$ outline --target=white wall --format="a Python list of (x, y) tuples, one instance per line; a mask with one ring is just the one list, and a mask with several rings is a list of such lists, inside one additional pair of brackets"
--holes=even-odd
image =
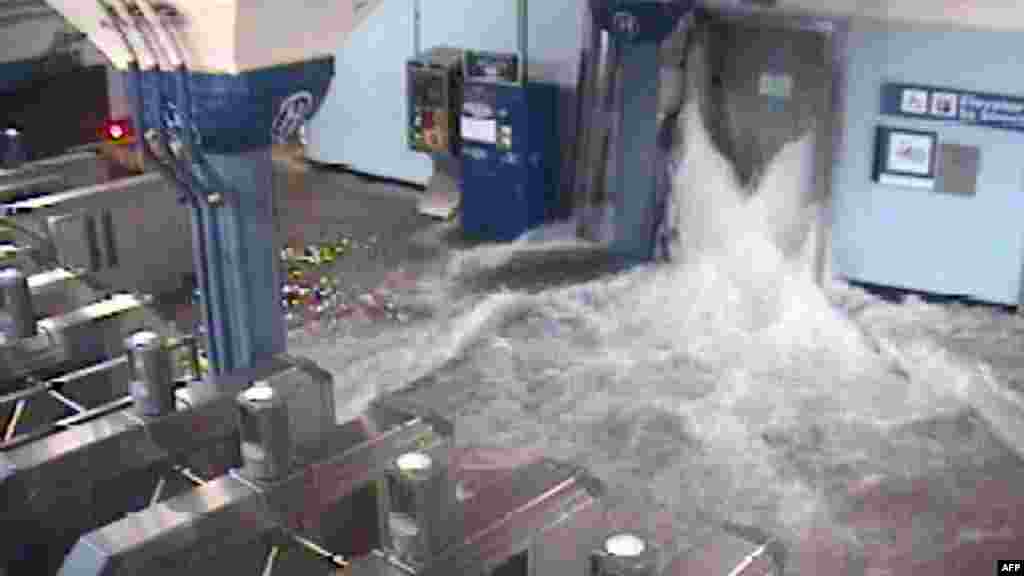
[[(920, 28), (890, 28), (867, 22), (853, 24), (848, 39), (843, 141), (834, 177), (835, 199), (833, 253), (836, 274), (856, 280), (929, 292), (971, 296), (986, 301), (1013, 304), (1019, 299), (1024, 248), (1024, 228), (1019, 215), (1024, 213), (1024, 172), (1020, 161), (1024, 133), (879, 115), (880, 89), (887, 80), (1018, 96), (1024, 94), (1024, 68), (1011, 48), (1024, 40), (1024, 33), (958, 32)], [(956, 196), (919, 190), (881, 186), (872, 181), (875, 128), (880, 125), (937, 131), (941, 141), (980, 147), (981, 165), (975, 197)]]
[[(405, 63), (413, 52), (413, 0), (386, 0), (362, 27), (353, 32), (337, 55), (335, 80), (323, 106), (310, 124), (308, 154), (314, 161), (347, 165), (358, 171), (424, 185), (430, 176), (431, 164), (427, 156), (409, 151), (406, 136), (406, 106)], [(563, 88), (563, 105), (560, 111), (563, 137), (567, 143), (574, 130), (573, 91), (576, 83), (583, 4), (578, 0), (531, 0), (529, 4), (529, 54), (532, 79), (559, 83)], [(511, 52), (517, 48), (516, 1), (484, 2), (469, 0), (421, 0), (423, 49), (443, 44), (472, 49)]]

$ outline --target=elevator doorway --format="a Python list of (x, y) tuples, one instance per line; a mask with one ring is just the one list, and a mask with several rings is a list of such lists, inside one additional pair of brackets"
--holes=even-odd
[(793, 201), (804, 210), (798, 215), (777, 214), (777, 218), (790, 218), (785, 227), (786, 232), (776, 239), (783, 254), (789, 258), (808, 249), (807, 242), (814, 242), (812, 272), (819, 283), (831, 278), (829, 244), (832, 192), (832, 170), (835, 159), (839, 103), (835, 89), (841, 70), (840, 30), (837, 23), (799, 17), (719, 12), (709, 12), (696, 19), (686, 66), (689, 97), (699, 96), (702, 116), (712, 142), (733, 165), (739, 183), (749, 190), (787, 143), (794, 142), (809, 132), (813, 133), (814, 143), (811, 183), (792, 193), (800, 196)]

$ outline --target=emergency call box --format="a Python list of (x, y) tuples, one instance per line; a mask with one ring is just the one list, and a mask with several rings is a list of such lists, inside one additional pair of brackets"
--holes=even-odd
[(459, 155), (460, 131), (459, 112), (461, 108), (463, 50), (440, 45), (407, 62), (407, 74), (409, 101), (408, 112), (408, 139), (411, 150), (431, 154)]
[(532, 82), (521, 85), (497, 81), (467, 81), (463, 90), (462, 122), (462, 229), (468, 235), (486, 240), (509, 241), (551, 219), (555, 213), (559, 200), (561, 153), (558, 113), (558, 85)]

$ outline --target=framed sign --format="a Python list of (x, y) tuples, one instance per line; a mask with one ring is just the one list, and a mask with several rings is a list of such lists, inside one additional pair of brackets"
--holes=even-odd
[(882, 184), (917, 188), (934, 189), (936, 174), (936, 151), (938, 139), (937, 133), (897, 128), (879, 127), (877, 132), (874, 180)]
[(881, 97), (881, 114), (900, 116), (918, 119), (951, 122), (990, 128), (1024, 132), (1024, 97), (973, 92), (958, 89), (888, 82), (882, 86)]
[(931, 97), (931, 115), (939, 118), (950, 119), (957, 119), (959, 108), (959, 95), (955, 93), (943, 92), (934, 92)]
[(919, 115), (923, 115), (928, 113), (929, 101), (929, 91), (911, 88), (907, 88), (902, 90), (900, 101), (900, 111), (906, 114)]

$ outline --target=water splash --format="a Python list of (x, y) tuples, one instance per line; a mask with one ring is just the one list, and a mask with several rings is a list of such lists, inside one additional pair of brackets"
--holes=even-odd
[[(609, 278), (533, 294), (465, 295), (454, 301), (441, 297), (469, 276), (507, 264), (513, 256), (567, 249), (572, 226), (553, 227), (509, 245), (462, 252), (429, 290), (433, 319), (368, 342), (346, 342), (330, 367), (340, 384), (339, 414), (357, 413), (375, 396), (432, 373), (440, 390), (447, 390), (460, 444), (486, 443), (529, 450), (581, 462), (612, 487), (609, 500), (623, 509), (643, 510), (636, 521), (654, 533), (670, 551), (715, 523), (730, 518), (796, 539), (831, 521), (836, 503), (847, 497), (844, 487), (881, 475), (916, 476), (938, 465), (927, 439), (899, 434), (913, 422), (962, 409), (984, 374), (947, 353), (930, 332), (920, 330), (921, 318), (839, 283), (828, 295), (813, 283), (810, 243), (817, 207), (807, 204), (814, 144), (810, 135), (785, 146), (749, 195), (739, 186), (727, 161), (713, 146), (693, 104), (680, 117), (687, 147), (674, 181), (675, 219), (681, 229), (673, 265), (641, 267)], [(923, 319), (939, 327), (947, 320), (932, 309)]]

